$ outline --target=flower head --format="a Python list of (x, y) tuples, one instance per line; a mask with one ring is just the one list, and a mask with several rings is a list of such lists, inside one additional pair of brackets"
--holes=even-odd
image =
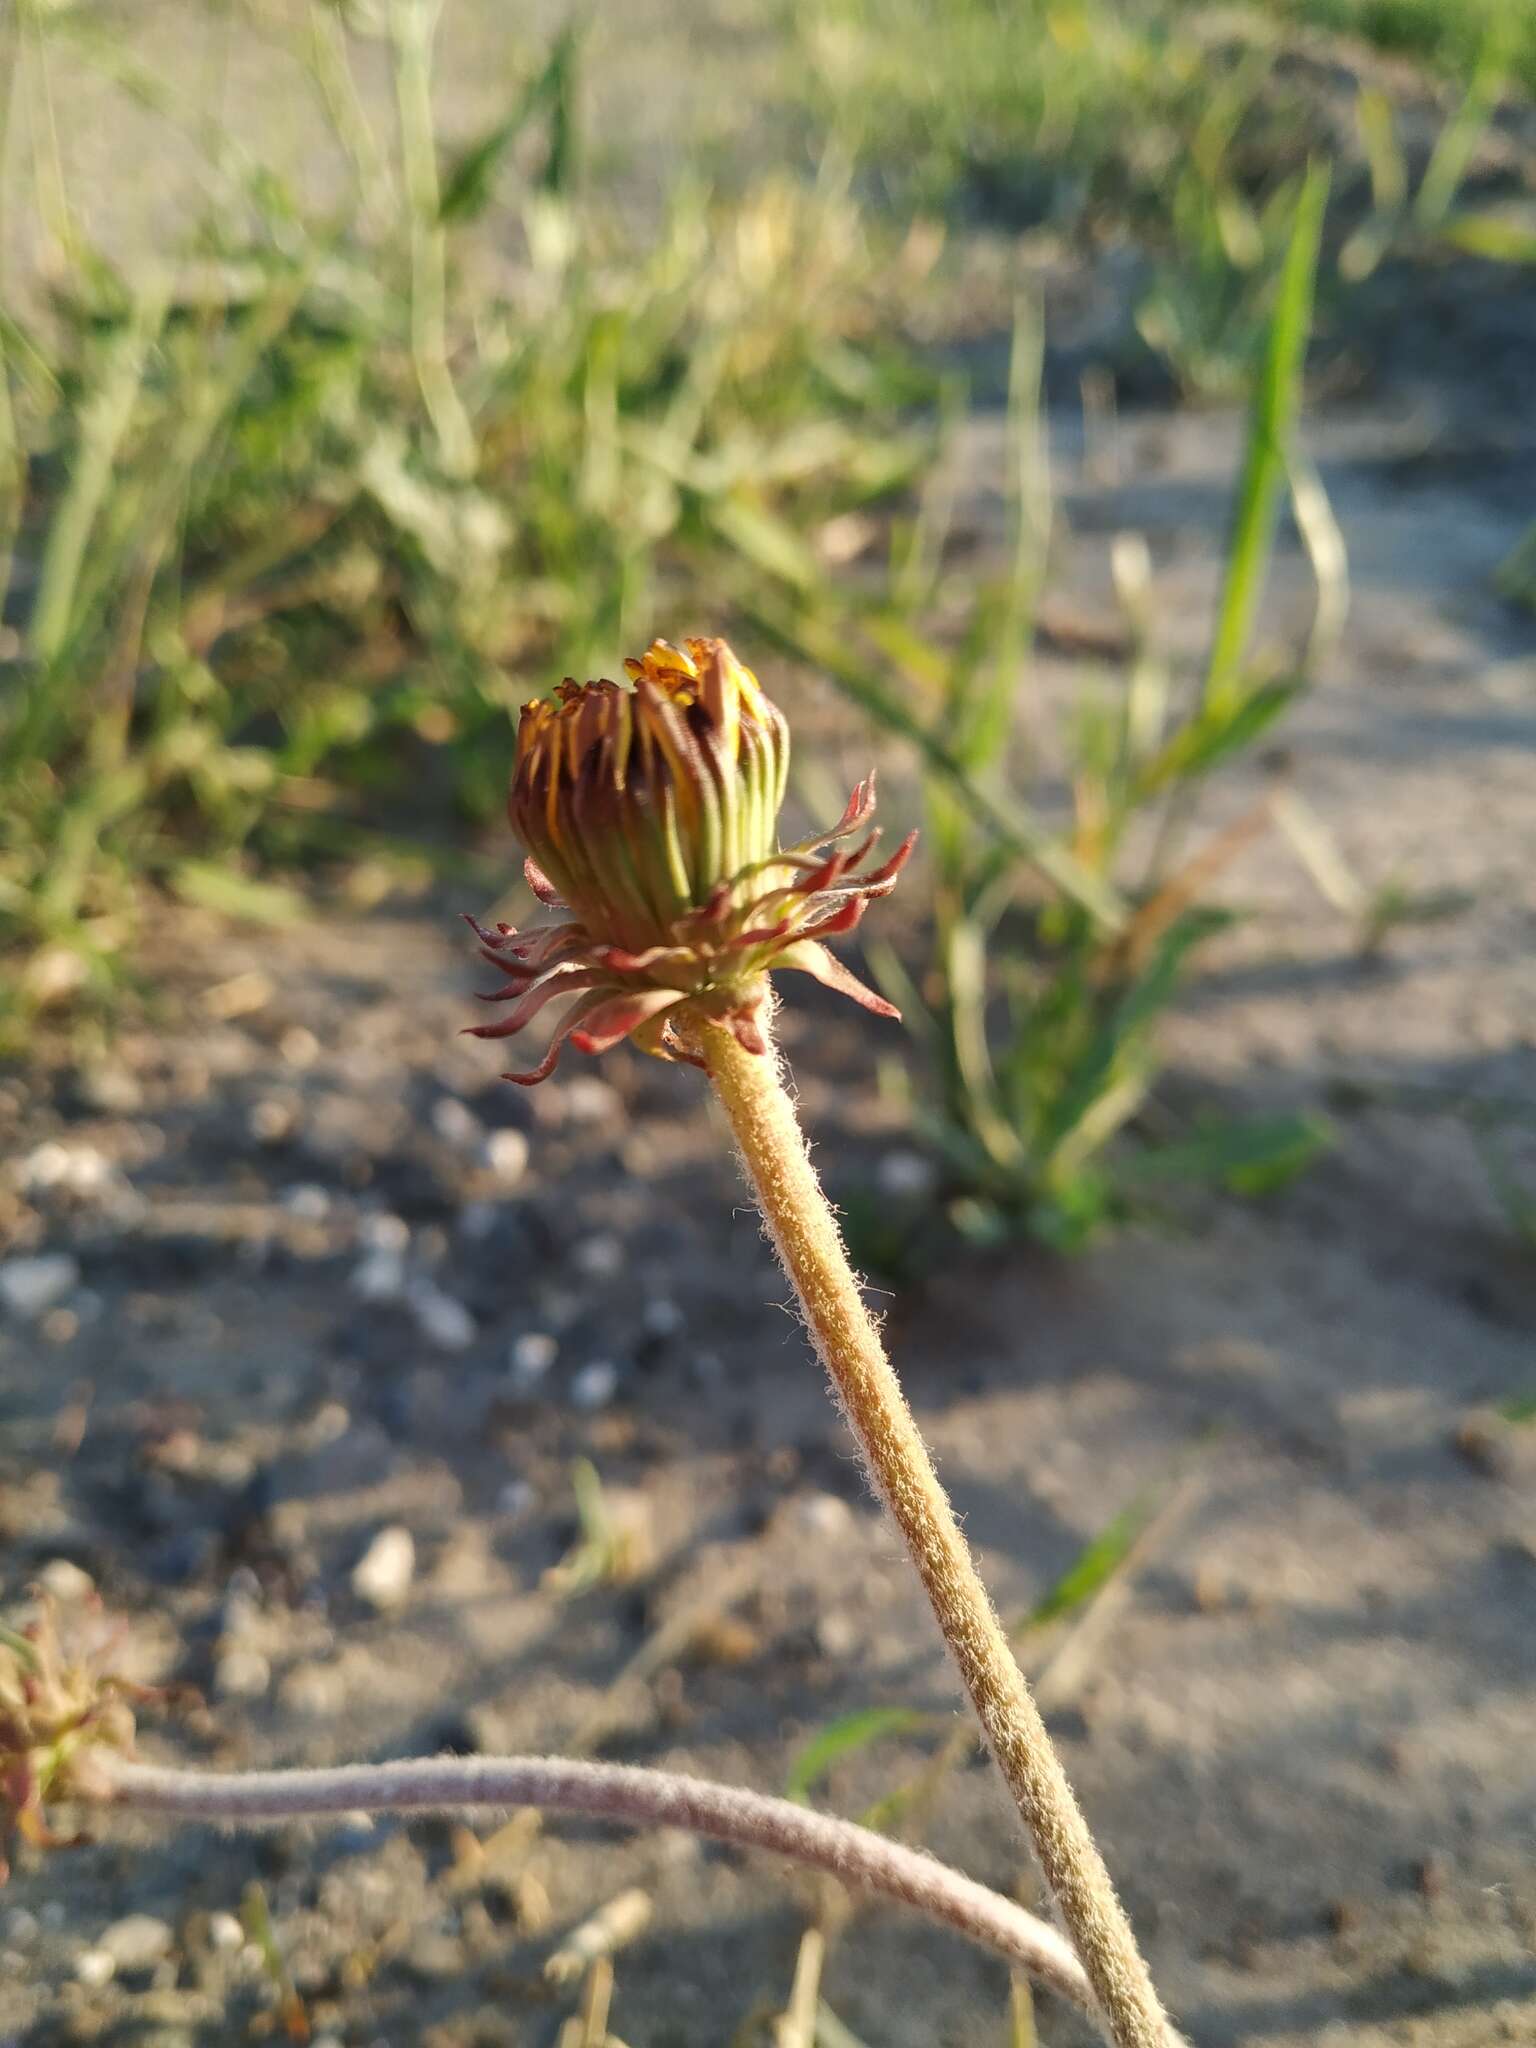
[(0, 1884), (8, 1874), (8, 1851), (15, 1838), (40, 1849), (62, 1844), (47, 1820), (47, 1809), (53, 1802), (106, 1797), (111, 1787), (99, 1760), (104, 1752), (130, 1753), (136, 1729), (131, 1703), (168, 1697), (166, 1693), (135, 1685), (115, 1674), (111, 1667), (123, 1630), (107, 1619), (94, 1598), (62, 1616), (56, 1604), (41, 1595), (34, 1615), (20, 1630), (0, 1625)]
[(481, 1037), (509, 1037), (559, 995), (577, 995), (538, 1067), (506, 1077), (527, 1085), (549, 1075), (567, 1038), (581, 1050), (599, 1053), (626, 1036), (661, 1058), (691, 1058), (679, 1029), (692, 1017), (725, 1020), (748, 1050), (766, 1050), (762, 1023), (770, 969), (800, 968), (887, 1017), (897, 1014), (828, 952), (821, 939), (854, 928), (871, 898), (889, 893), (916, 837), (913, 833), (881, 867), (861, 871), (878, 834), (844, 849), (874, 814), (874, 777), (858, 785), (836, 827), (787, 848), (778, 847), (777, 823), (787, 778), (790, 740), (786, 721), (723, 640), (691, 638), (681, 650), (662, 640), (625, 665), (632, 688), (606, 680), (562, 684), (554, 695), (523, 707), (508, 809), (529, 856), (524, 872), (539, 900), (572, 916), (519, 937), (511, 926), (476, 930), (484, 957), (509, 977), (486, 1001), (515, 1001), (506, 1019), (474, 1030)]

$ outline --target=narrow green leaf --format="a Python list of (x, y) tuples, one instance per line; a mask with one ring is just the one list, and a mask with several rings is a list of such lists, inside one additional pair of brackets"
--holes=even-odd
[(569, 24), (557, 37), (544, 64), (524, 88), (510, 113), (465, 149), (448, 170), (438, 208), (439, 219), (445, 223), (461, 222), (481, 215), (493, 197), (495, 177), (505, 157), (540, 114), (548, 117), (550, 132), (541, 184), (553, 192), (567, 189), (573, 175), (576, 154), (575, 101), (577, 53), (580, 30)]
[(800, 1804), (809, 1804), (810, 1791), (837, 1763), (876, 1741), (924, 1726), (929, 1717), (914, 1709), (890, 1706), (860, 1709), (823, 1727), (792, 1759), (785, 1783), (786, 1796)]
[(1503, 263), (1536, 265), (1536, 231), (1521, 221), (1485, 211), (1459, 214), (1444, 222), (1440, 229), (1441, 239), (1468, 253)]
[(1243, 665), (1269, 565), (1286, 477), (1287, 446), (1297, 410), (1311, 324), (1315, 278), (1329, 183), (1329, 171), (1315, 163), (1309, 167), (1298, 202), (1250, 414), (1248, 442), (1228, 547), (1226, 577), (1204, 688), (1205, 704), (1220, 705), (1241, 687)]
[(1124, 1163), (1125, 1178), (1142, 1182), (1175, 1181), (1206, 1181), (1224, 1184), (1236, 1192), (1251, 1195), (1272, 1191), (1292, 1180), (1335, 1141), (1329, 1121), (1313, 1113), (1297, 1114), (1234, 1122), (1213, 1128), (1189, 1139), (1140, 1151)]
[(170, 874), (171, 887), (186, 900), (214, 910), (225, 916), (266, 924), (289, 923), (303, 919), (307, 913), (304, 899), (298, 892), (278, 884), (256, 880), (215, 862), (189, 859), (179, 862)]
[(1149, 1523), (1159, 1503), (1155, 1495), (1149, 1492), (1112, 1519), (1079, 1553), (1070, 1566), (1032, 1608), (1011, 1626), (1010, 1633), (1014, 1638), (1049, 1625), (1087, 1603), (1118, 1573), (1139, 1536)]

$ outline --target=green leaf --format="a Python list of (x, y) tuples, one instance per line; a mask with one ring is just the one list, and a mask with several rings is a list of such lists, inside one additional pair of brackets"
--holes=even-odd
[(231, 868), (209, 861), (186, 859), (178, 863), (170, 875), (171, 887), (185, 900), (216, 911), (226, 916), (264, 924), (290, 923), (303, 919), (308, 914), (303, 897), (296, 891), (274, 883), (255, 880)]
[(812, 589), (819, 571), (812, 553), (791, 527), (762, 504), (738, 495), (705, 503), (705, 517), (719, 536), (751, 563), (802, 592)]
[(1297, 410), (1311, 324), (1315, 277), (1329, 183), (1328, 171), (1315, 163), (1309, 167), (1298, 202), (1250, 414), (1248, 441), (1227, 553), (1227, 571), (1204, 688), (1206, 705), (1224, 704), (1241, 686), (1243, 665), (1272, 553), (1286, 471), (1287, 449)]
[(547, 190), (562, 191), (572, 182), (576, 153), (575, 96), (580, 28), (573, 23), (559, 33), (541, 70), (528, 83), (510, 113), (464, 150), (447, 172), (439, 204), (439, 217), (445, 224), (473, 219), (483, 212), (493, 196), (495, 176), (505, 156), (539, 115), (547, 115), (551, 129), (541, 183)]
[(1189, 722), (1179, 729), (1143, 771), (1143, 788), (1148, 791), (1205, 774), (1255, 742), (1300, 695), (1303, 685), (1295, 680), (1262, 685), (1244, 694), (1204, 706)]
[(1112, 1519), (1079, 1553), (1075, 1560), (1034, 1606), (1008, 1631), (1014, 1638), (1049, 1625), (1087, 1603), (1118, 1573), (1139, 1536), (1149, 1523), (1159, 1503), (1154, 1493), (1147, 1493)]
[(1145, 1181), (1216, 1181), (1241, 1194), (1254, 1195), (1269, 1192), (1289, 1183), (1334, 1143), (1334, 1129), (1325, 1118), (1309, 1112), (1225, 1124), (1184, 1141), (1144, 1150), (1124, 1162), (1124, 1178)]
[(1048, 878), (1069, 901), (1082, 905), (1105, 930), (1118, 931), (1125, 923), (1124, 907), (1112, 886), (1088, 869), (1025, 803), (1008, 795), (981, 788), (945, 741), (927, 728), (912, 710), (905, 694), (887, 680), (883, 669), (863, 658), (840, 625), (805, 608), (793, 612), (759, 588), (745, 588), (732, 592), (735, 609), (760, 633), (794, 657), (823, 670), (841, 690), (886, 729), (913, 744), (928, 767), (963, 795), (985, 827)]
[(808, 1804), (811, 1789), (839, 1762), (876, 1741), (926, 1725), (930, 1717), (917, 1710), (893, 1706), (867, 1708), (853, 1712), (825, 1726), (792, 1759), (785, 1783), (786, 1796), (797, 1803)]
[(1445, 222), (1440, 231), (1442, 239), (1467, 253), (1504, 263), (1536, 265), (1536, 231), (1521, 221), (1485, 211), (1454, 216)]

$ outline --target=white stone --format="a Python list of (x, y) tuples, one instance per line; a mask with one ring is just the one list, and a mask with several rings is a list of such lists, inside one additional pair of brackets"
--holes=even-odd
[(509, 1363), (512, 1376), (521, 1386), (530, 1387), (544, 1378), (558, 1356), (558, 1342), (553, 1335), (541, 1331), (525, 1332), (516, 1338), (511, 1347)]
[(99, 1947), (83, 1951), (76, 1959), (74, 1965), (74, 1974), (78, 1982), (87, 1989), (99, 1989), (105, 1987), (112, 1979), (116, 1971), (116, 1964), (110, 1953)]
[(173, 1929), (164, 1921), (145, 1913), (133, 1913), (116, 1922), (105, 1931), (98, 1948), (110, 1957), (116, 1971), (134, 1973), (149, 1971), (169, 1953), (173, 1945)]
[(611, 1084), (597, 1076), (575, 1076), (565, 1083), (561, 1093), (561, 1099), (566, 1117), (572, 1122), (585, 1123), (617, 1121), (622, 1105), (618, 1092)]
[(909, 1148), (896, 1148), (882, 1155), (876, 1169), (876, 1184), (881, 1193), (894, 1197), (922, 1198), (932, 1194), (937, 1180), (933, 1162), (921, 1153)]
[(376, 1304), (393, 1302), (401, 1298), (405, 1290), (405, 1270), (401, 1257), (392, 1250), (379, 1249), (368, 1252), (353, 1270), (349, 1282), (352, 1291), (363, 1301)]
[(281, 1197), (282, 1205), (289, 1214), (302, 1221), (322, 1222), (329, 1216), (332, 1205), (331, 1196), (327, 1190), (315, 1184), (298, 1184), (285, 1190)]
[(680, 1335), (685, 1323), (685, 1316), (679, 1305), (672, 1299), (663, 1297), (648, 1301), (642, 1312), (641, 1321), (644, 1333), (654, 1339), (663, 1341)]
[(482, 1128), (479, 1120), (461, 1100), (452, 1096), (443, 1096), (434, 1105), (430, 1116), (434, 1129), (445, 1142), (464, 1149), (471, 1149), (480, 1137)]
[(358, 1233), (360, 1243), (370, 1251), (403, 1254), (410, 1243), (410, 1229), (404, 1219), (394, 1214), (386, 1212), (366, 1215), (359, 1220)]
[(512, 1517), (522, 1516), (532, 1508), (536, 1499), (536, 1490), (526, 1479), (507, 1480), (499, 1489), (495, 1504), (498, 1513)]
[(570, 1386), (570, 1399), (573, 1406), (590, 1413), (603, 1408), (612, 1402), (618, 1390), (620, 1376), (617, 1366), (606, 1360), (598, 1360), (582, 1366), (573, 1377)]
[(464, 1305), (430, 1282), (420, 1281), (409, 1290), (409, 1303), (423, 1337), (437, 1349), (448, 1352), (461, 1352), (473, 1344), (477, 1331), (476, 1321)]
[(77, 1260), (69, 1254), (53, 1253), (11, 1258), (0, 1264), (0, 1300), (12, 1314), (34, 1320), (57, 1304), (79, 1284), (80, 1268)]
[(82, 1143), (66, 1143), (50, 1139), (37, 1146), (22, 1162), (21, 1177), (23, 1189), (29, 1193), (46, 1193), (56, 1189), (86, 1200), (99, 1196), (117, 1182), (117, 1171), (112, 1161), (95, 1147)]
[(512, 1186), (522, 1179), (528, 1167), (530, 1156), (529, 1140), (522, 1131), (514, 1128), (500, 1128), (488, 1132), (483, 1143), (486, 1167), (505, 1185)]
[(214, 1675), (215, 1689), (221, 1697), (254, 1699), (264, 1697), (270, 1688), (272, 1675), (269, 1660), (260, 1652), (244, 1644), (227, 1649), (218, 1659)]
[(831, 1537), (845, 1534), (852, 1521), (852, 1512), (846, 1502), (832, 1494), (811, 1495), (798, 1504), (799, 1519), (811, 1530), (818, 1535)]
[(38, 1584), (56, 1600), (64, 1604), (77, 1603), (88, 1598), (94, 1592), (94, 1582), (88, 1573), (68, 1559), (56, 1558), (44, 1565), (38, 1575)]
[(245, 1935), (241, 1922), (233, 1913), (218, 1910), (210, 1915), (207, 1925), (207, 1934), (210, 1947), (218, 1952), (231, 1953), (237, 1951), (244, 1945)]
[(390, 1525), (377, 1533), (351, 1575), (352, 1588), (359, 1597), (381, 1613), (399, 1608), (407, 1598), (415, 1570), (415, 1546), (410, 1531), (401, 1525)]
[(576, 1267), (587, 1278), (597, 1280), (613, 1278), (621, 1271), (625, 1262), (624, 1246), (619, 1238), (609, 1233), (602, 1233), (585, 1239), (578, 1244), (573, 1255)]

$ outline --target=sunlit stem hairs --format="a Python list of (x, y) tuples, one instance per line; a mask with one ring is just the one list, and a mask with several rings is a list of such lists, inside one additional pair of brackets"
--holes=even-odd
[(725, 1113), (770, 1234), (877, 1492), (901, 1534), (1118, 2048), (1165, 2048), (1174, 2039), (1119, 1900), (973, 1561), (863, 1298), (806, 1147), (772, 1035), (771, 972), (798, 967), (887, 1017), (895, 1013), (834, 958), (823, 941), (853, 929), (873, 898), (890, 892), (914, 842), (872, 867), (874, 777), (859, 785), (832, 830), (780, 848), (776, 829), (790, 754), (787, 721), (721, 639), (694, 639), (681, 649), (660, 641), (626, 665), (631, 684), (570, 682), (522, 711), (510, 805), (535, 895), (565, 918), (527, 933), (475, 927), (486, 959), (507, 977), (487, 999), (514, 1004), (504, 1020), (476, 1028), (484, 1038), (515, 1035), (552, 998), (574, 995), (541, 1062), (507, 1078), (531, 1084), (552, 1072), (564, 1044), (599, 1053), (629, 1036), (646, 1052), (703, 1068)]

